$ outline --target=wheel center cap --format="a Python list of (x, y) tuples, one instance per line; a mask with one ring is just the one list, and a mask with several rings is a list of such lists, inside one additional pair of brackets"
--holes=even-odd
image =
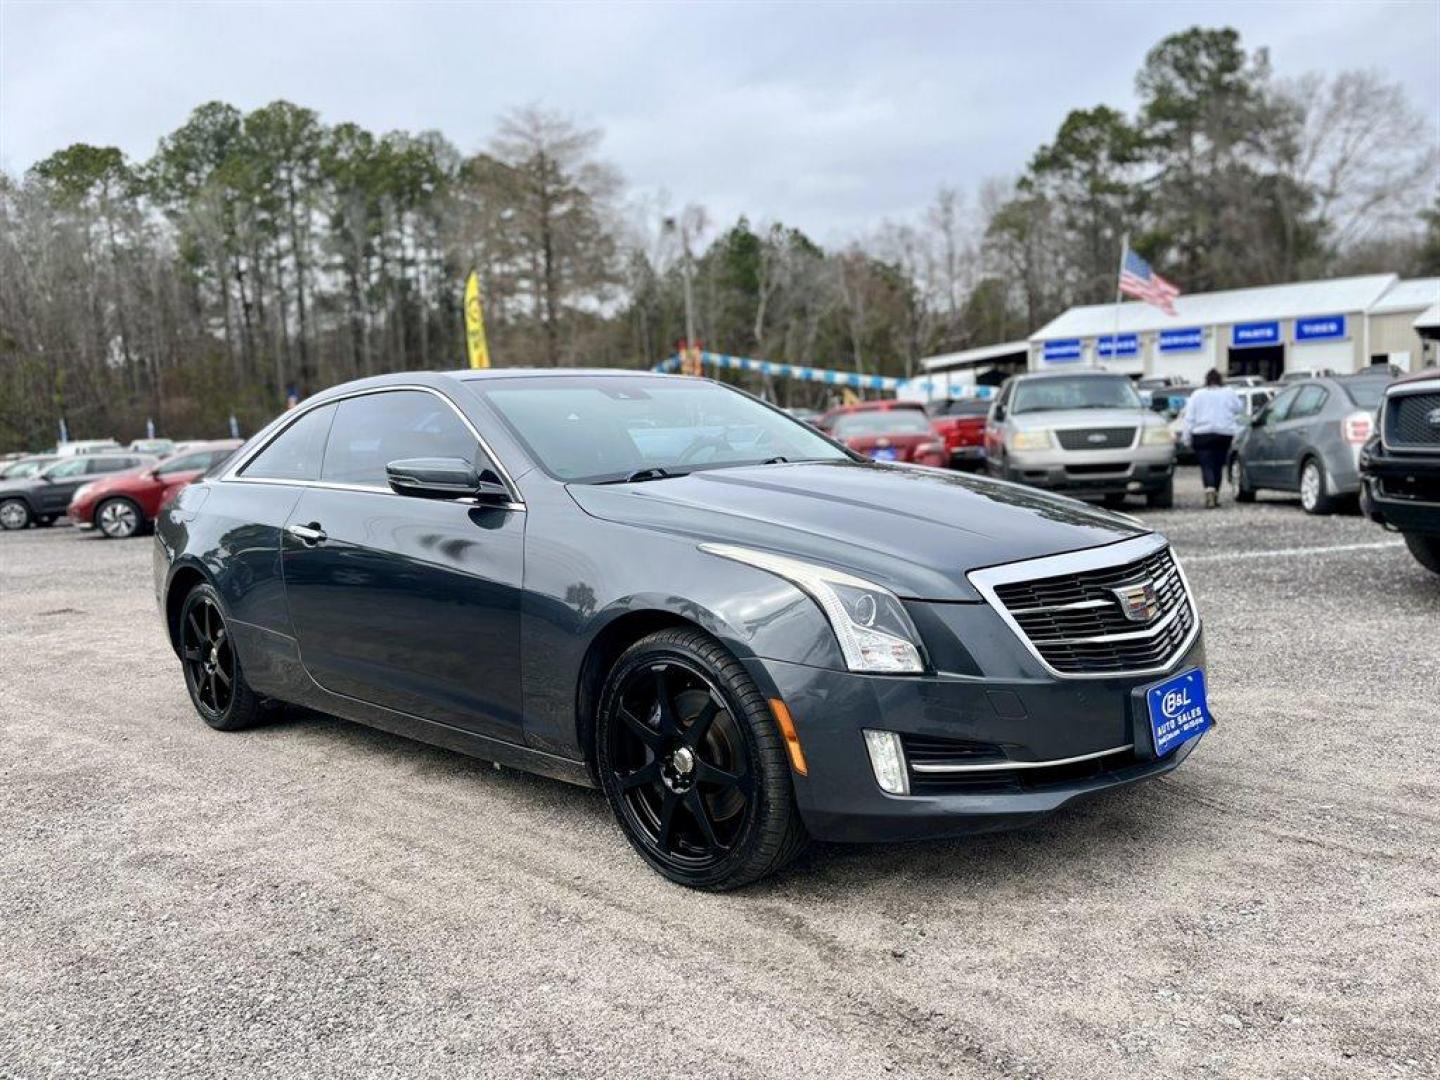
[(688, 776), (694, 771), (695, 763), (695, 755), (689, 748), (681, 746), (674, 751), (671, 761), (676, 772), (681, 776)]

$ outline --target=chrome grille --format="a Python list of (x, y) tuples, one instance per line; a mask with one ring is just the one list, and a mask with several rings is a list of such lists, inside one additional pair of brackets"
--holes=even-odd
[[(1023, 570), (1024, 564), (999, 570), (1010, 579), (990, 585), (992, 596), (1033, 651), (1058, 674), (1091, 676), (1163, 669), (1187, 645), (1197, 626), (1197, 616), (1178, 566), (1167, 545), (1128, 560), (1071, 572), (1014, 580), (1013, 573)], [(1128, 617), (1116, 590), (1148, 584), (1153, 591), (1149, 614), (1138, 621)], [(1062, 562), (1064, 556), (1040, 563)], [(977, 582), (991, 572), (978, 573)]]
[(1132, 445), (1137, 428), (1133, 427), (1115, 427), (1062, 430), (1056, 430), (1056, 436), (1062, 448), (1073, 451), (1127, 448)]
[(1395, 447), (1431, 447), (1440, 445), (1440, 423), (1432, 423), (1429, 418), (1432, 413), (1440, 412), (1440, 392), (1425, 393), (1391, 393), (1386, 402), (1383, 430), (1385, 445)]

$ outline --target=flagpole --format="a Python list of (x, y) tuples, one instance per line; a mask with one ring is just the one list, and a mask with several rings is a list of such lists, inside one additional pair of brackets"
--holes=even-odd
[[(1125, 257), (1128, 252), (1128, 232), (1122, 235), (1122, 248), (1119, 265), (1117, 272), (1117, 280), (1113, 330), (1112, 337), (1112, 359), (1118, 357), (1118, 336), (1120, 321), (1120, 307), (1122, 300), (1120, 281), (1124, 271)], [(1100, 356), (1100, 349), (1097, 342), (1096, 363), (1098, 367)]]

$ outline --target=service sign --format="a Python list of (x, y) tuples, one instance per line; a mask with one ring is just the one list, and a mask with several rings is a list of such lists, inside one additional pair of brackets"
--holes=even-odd
[(1063, 339), (1043, 342), (1042, 358), (1047, 362), (1065, 362), (1076, 361), (1081, 358), (1082, 344), (1081, 339)]
[(1279, 344), (1281, 340), (1279, 321), (1262, 322), (1235, 324), (1232, 328), (1231, 343), (1232, 347), (1249, 347)]
[(1347, 338), (1347, 321), (1344, 315), (1319, 316), (1318, 317), (1300, 318), (1295, 321), (1294, 340), (1298, 342), (1340, 340)]
[(1123, 357), (1131, 357), (1139, 355), (1139, 345), (1138, 334), (1123, 334), (1118, 336), (1106, 335), (1097, 339), (1097, 355), (1102, 358)]
[(1199, 351), (1203, 346), (1203, 327), (1180, 329), (1164, 330), (1159, 333), (1158, 342), (1159, 351), (1163, 353), (1174, 353)]

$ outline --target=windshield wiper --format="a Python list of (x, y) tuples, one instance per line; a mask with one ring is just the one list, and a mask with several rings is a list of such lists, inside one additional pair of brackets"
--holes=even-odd
[(594, 483), (601, 484), (631, 483), (685, 476), (686, 472), (673, 472), (663, 467), (648, 467), (635, 470), (624, 476), (597, 481)]

